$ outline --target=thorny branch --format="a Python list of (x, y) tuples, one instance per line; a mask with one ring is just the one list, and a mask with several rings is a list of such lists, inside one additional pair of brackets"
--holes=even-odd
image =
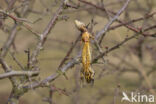
[[(80, 55), (79, 54), (72, 58), (66, 63), (73, 51), (81, 36), (82, 35), (78, 35), (75, 41), (71, 46), (67, 52), (65, 57), (62, 60), (59, 65), (58, 70), (53, 74), (40, 81), (39, 80), (35, 81), (31, 81), (31, 77), (39, 75), (39, 67), (35, 64), (37, 64), (37, 57), (42, 49), (43, 49), (44, 45), (47, 40), (48, 36), (54, 27), (63, 11), (67, 8), (72, 8), (76, 9), (81, 8), (81, 4), (77, 4), (77, 6), (71, 5), (68, 0), (62, 0), (60, 5), (53, 16), (51, 18), (49, 22), (42, 33), (41, 34), (33, 30), (33, 28), (27, 24), (29, 23), (33, 24), (34, 23), (30, 21), (25, 18), (23, 18), (25, 13), (26, 13), (34, 10), (32, 10), (27, 8), (28, 5), (29, 7), (29, 3), (25, 4), (27, 5), (21, 4), (25, 6), (23, 6), (18, 7), (25, 11), (26, 12), (20, 15), (22, 16), (18, 15), (17, 7), (14, 8), (14, 4), (15, 5), (17, 0), (11, 0), (13, 1), (6, 0), (5, 1), (8, 6), (7, 10), (5, 11), (1, 9), (0, 10), (0, 14), (4, 15), (2, 19), (4, 21), (7, 17), (11, 18), (14, 22), (14, 24), (6, 41), (2, 47), (1, 49), (0, 56), (0, 63), (4, 71), (4, 73), (0, 74), (0, 79), (9, 78), (12, 83), (12, 91), (8, 100), (8, 104), (18, 104), (19, 100), (20, 97), (31, 89), (34, 89), (40, 87), (51, 87), (48, 100), (49, 104), (52, 104), (53, 102), (52, 96), (54, 91), (63, 91), (53, 86), (51, 86), (51, 82), (58, 78), (60, 75), (65, 74), (65, 72), (76, 65), (81, 63)], [(102, 58), (104, 62), (104, 57), (108, 54), (117, 49), (121, 47), (130, 40), (137, 38), (141, 35), (145, 37), (147, 36), (150, 37), (156, 37), (156, 33), (149, 33), (149, 31), (153, 31), (156, 27), (156, 25), (155, 24), (151, 25), (147, 25), (145, 29), (142, 25), (142, 27), (139, 27), (139, 28), (132, 24), (137, 22), (140, 21), (145, 21), (145, 19), (148, 19), (152, 17), (156, 14), (156, 12), (152, 12), (143, 16), (144, 17), (136, 18), (127, 21), (120, 19), (119, 20), (120, 15), (124, 12), (128, 13), (130, 11), (126, 10), (126, 9), (128, 5), (129, 5), (131, 0), (127, 0), (124, 4), (124, 1), (121, 1), (122, 6), (123, 5), (121, 9), (116, 12), (111, 11), (113, 10), (106, 9), (104, 4), (102, 0), (101, 1), (99, 6), (99, 3), (95, 4), (92, 3), (85, 0), (79, 0), (77, 1), (81, 2), (87, 6), (87, 5), (105, 12), (109, 18), (107, 23), (104, 27), (103, 29), (96, 33), (95, 38), (93, 42), (94, 43), (99, 54), (94, 56), (93, 60), (92, 60), (91, 64), (97, 64), (100, 59)], [(5, 56), (7, 56), (7, 54), (10, 48), (14, 43), (15, 38), (18, 31), (17, 28), (19, 26), (23, 26), (26, 28), (34, 34), (39, 38), (38, 42), (35, 47), (31, 54), (30, 50), (25, 51), (27, 54), (27, 63), (26, 67), (22, 66), (18, 59), (12, 53), (11, 55), (13, 59), (22, 71), (15, 71), (5, 60)], [(132, 30), (135, 34), (131, 36), (127, 37), (122, 41), (109, 48), (108, 48), (104, 51), (102, 47), (101, 46), (102, 41), (107, 32), (118, 28), (120, 27), (123, 26), (127, 28), (128, 30)], [(153, 86), (148, 77), (150, 72), (147, 75), (145, 71), (142, 71), (143, 67), (144, 66), (140, 65), (144, 63), (139, 63), (139, 68), (132, 69), (136, 71), (133, 71), (139, 73), (144, 79), (147, 85), (149, 91), (153, 94), (155, 94), (155, 91), (153, 90)], [(116, 103), (116, 98), (118, 95), (118, 91), (114, 92), (116, 93), (114, 99), (114, 103)], [(101, 99), (104, 95), (103, 93), (96, 99)], [(114, 22), (118, 22), (118, 24), (111, 26)], [(12, 15), (13, 11), (16, 15), (17, 16)], [(106, 6), (113, 5), (115, 5), (113, 3)], [(115, 2), (118, 4), (121, 2)], [(25, 85), (25, 82), (29, 82), (27, 83)], [(151, 10), (151, 8), (148, 9)], [(118, 68), (120, 67), (115, 67)], [(125, 71), (120, 71), (123, 72)], [(94, 100), (97, 101), (99, 100)]]

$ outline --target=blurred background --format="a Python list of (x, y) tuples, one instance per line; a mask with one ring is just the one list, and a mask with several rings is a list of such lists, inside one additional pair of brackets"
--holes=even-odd
[[(94, 86), (92, 87), (86, 84), (81, 89), (80, 83), (79, 72), (83, 65), (78, 64), (66, 72), (68, 80), (63, 76), (58, 77), (55, 81), (52, 82), (52, 85), (61, 90), (53, 93), (52, 100), (54, 104), (131, 104), (128, 102), (121, 102), (122, 92), (123, 91), (129, 94), (132, 92), (138, 92), (142, 94), (155, 94), (156, 88), (156, 83), (155, 79), (156, 71), (156, 38), (141, 35), (141, 34), (131, 39), (124, 44), (110, 52), (104, 56), (104, 63), (100, 58), (96, 64), (91, 65), (95, 71), (95, 79)], [(49, 34), (46, 42), (38, 57), (40, 72), (39, 76), (35, 77), (36, 80), (41, 80), (53, 74), (58, 68), (61, 61), (65, 56), (72, 44), (80, 33), (73, 22), (77, 19), (89, 25), (91, 32), (94, 36), (105, 27), (105, 26), (111, 19), (112, 15), (92, 6), (78, 0), (69, 0), (69, 4), (79, 8), (70, 8), (63, 10), (55, 26)], [(22, 17), (34, 23), (27, 23), (33, 30), (39, 33), (42, 33), (49, 21), (60, 5), (60, 0), (12, 0), (16, 2), (12, 6), (9, 10), (8, 7), (7, 0), (0, 0), (0, 9), (10, 11), (10, 14), (17, 17)], [(127, 22), (139, 18), (144, 18), (136, 22), (131, 22), (130, 26), (145, 29), (156, 24), (156, 16), (154, 15), (146, 19), (145, 16), (156, 12), (156, 0), (130, 0), (129, 4), (122, 14), (118, 17), (121, 21)], [(24, 67), (27, 63), (27, 55), (24, 51), (29, 48), (31, 53), (35, 47), (38, 40), (35, 35), (22, 25), (17, 26), (16, 37), (14, 41), (14, 45), (10, 48), (10, 52), (15, 52), (15, 56)], [(100, 46), (103, 51), (104, 51), (120, 43), (128, 37), (135, 35), (135, 32), (123, 26), (107, 31), (107, 32)], [(48, 104), (44, 101), (49, 95), (49, 89), (45, 87), (45, 88), (40, 87), (34, 90), (31, 90), (24, 94), (20, 99), (20, 104)], [(100, 7), (106, 8), (106, 10), (110, 10), (116, 13), (122, 8), (126, 1), (127, 0), (84, 0)], [(15, 22), (11, 19), (7, 17), (4, 19), (0, 17), (0, 47), (2, 47), (10, 33), (10, 32)], [(0, 104), (7, 102), (12, 87), (11, 82), (7, 79), (2, 79), (0, 82)], [(9, 53), (8, 53), (5, 59), (13, 69), (20, 70), (18, 65), (14, 61)], [(67, 62), (81, 51), (82, 45), (80, 40), (74, 49)], [(100, 54), (91, 42), (92, 50), (92, 57), (94, 58)], [(148, 34), (155, 34), (156, 30), (155, 27), (147, 31)], [(115, 22), (110, 26), (115, 26), (121, 23)], [(0, 73), (4, 73), (1, 66), (0, 68)], [(21, 7), (26, 6), (27, 12)], [(59, 93), (63, 91), (66, 94)], [(146, 104), (144, 103), (135, 103), (138, 104)]]

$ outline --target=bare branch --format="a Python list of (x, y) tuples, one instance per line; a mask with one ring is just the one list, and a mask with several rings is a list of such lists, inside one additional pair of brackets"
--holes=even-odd
[(0, 57), (0, 62), (2, 66), (6, 73), (7, 72), (11, 71), (10, 68), (4, 60)]
[(75, 41), (70, 48), (67, 53), (63, 60), (61, 62), (58, 68), (59, 70), (61, 68), (68, 58), (72, 52), (72, 51), (76, 45), (77, 43), (80, 39), (81, 35), (79, 35), (76, 39)]
[(121, 14), (126, 8), (128, 5), (130, 1), (131, 0), (127, 0), (123, 7), (119, 10), (117, 14), (105, 25), (104, 29), (103, 29), (99, 32), (97, 33), (96, 38), (97, 39), (101, 36), (105, 34), (109, 28), (112, 23), (116, 20), (118, 19), (118, 18)]
[(2, 79), (15, 76), (24, 76), (22, 75), (26, 76), (31, 77), (29, 76), (34, 76), (39, 74), (39, 71), (9, 71), (9, 72), (2, 74), (0, 74), (0, 79)]
[(128, 21), (124, 22), (124, 24), (121, 23), (116, 25), (109, 28), (109, 30), (112, 30), (124, 25), (126, 25), (137, 22), (141, 20), (144, 20), (145, 18), (149, 19), (147, 18), (153, 17), (156, 13), (156, 12), (153, 12), (153, 13), (146, 15), (143, 17), (138, 18)]
[(51, 31), (55, 24), (58, 18), (58, 17), (62, 12), (64, 4), (64, 0), (62, 0), (60, 7), (59, 7), (54, 15), (51, 19), (47, 26), (46, 27), (43, 32), (40, 36), (40, 39), (37, 45), (36, 44), (36, 48), (33, 52), (30, 60), (30, 64), (33, 65), (34, 63), (35, 61), (36, 63), (36, 57), (37, 57), (45, 42), (50, 31)]
[(134, 35), (123, 40), (123, 41), (116, 45), (107, 50), (93, 59), (92, 62), (92, 63), (96, 63), (97, 61), (98, 60), (110, 52), (118, 48), (125, 43), (130, 40), (134, 38), (140, 34), (136, 34)]
[[(62, 74), (59, 73), (57, 72), (55, 73), (50, 76), (39, 82), (35, 82), (27, 86), (24, 86), (24, 88), (29, 88), (27, 89), (36, 88), (41, 86), (45, 86), (56, 79), (58, 77)], [(65, 73), (68, 69), (72, 68), (75, 64), (79, 64), (80, 62), (78, 58), (79, 57), (81, 56), (77, 56), (77, 57), (73, 59), (69, 62), (62, 68), (59, 70), (63, 73)]]
[(10, 53), (13, 59), (22, 70), (24, 70), (24, 68), (15, 56), (14, 53)]
[[(131, 0), (127, 0), (123, 7), (117, 12), (119, 13), (116, 13), (114, 17), (109, 21), (101, 31), (97, 33), (96, 37), (97, 41), (99, 37), (105, 34), (113, 22), (117, 19), (118, 19), (118, 18), (121, 14), (126, 8), (128, 5), (130, 1)], [(108, 11), (104, 8), (102, 8), (95, 5), (89, 2), (82, 0), (78, 0), (81, 2), (88, 4), (97, 8), (99, 8), (104, 11)]]
[(10, 36), (8, 38), (2, 48), (2, 51), (0, 55), (1, 57), (5, 57), (8, 51), (8, 50), (12, 44), (15, 38), (17, 30), (17, 28), (16, 30), (17, 24), (15, 24), (12, 28)]

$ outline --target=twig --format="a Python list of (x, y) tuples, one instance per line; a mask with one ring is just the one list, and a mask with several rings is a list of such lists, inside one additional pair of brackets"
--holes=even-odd
[(35, 35), (35, 36), (40, 37), (40, 33), (38, 33), (38, 32), (33, 30), (32, 27), (25, 23), (23, 23), (22, 26), (24, 27)]
[(130, 1), (131, 0), (127, 0), (123, 7), (119, 10), (117, 14), (105, 25), (104, 29), (103, 29), (99, 32), (97, 33), (96, 38), (97, 39), (101, 36), (105, 34), (110, 26), (114, 21), (118, 19), (118, 18), (121, 14), (126, 8), (128, 5)]
[[(24, 18), (20, 18), (16, 17), (5, 11), (1, 10), (0, 9), (0, 13), (2, 13), (6, 15), (12, 19), (13, 19), (15, 23), (20, 22), (18, 23), (24, 22), (31, 23), (32, 24), (36, 22), (34, 22), (28, 21), (28, 20)], [(22, 26), (29, 30), (31, 32), (38, 37), (39, 37), (40, 34), (32, 29), (32, 27), (25, 23), (23, 23)]]
[(0, 62), (2, 66), (6, 73), (7, 72), (11, 71), (10, 68), (4, 60), (0, 57)]
[(78, 41), (80, 40), (81, 36), (80, 34), (76, 39), (75, 41), (72, 45), (68, 51), (66, 55), (61, 62), (58, 68), (59, 70), (62, 66), (66, 61), (72, 52)]
[(5, 11), (0, 9), (0, 13), (4, 13), (3, 14), (9, 17), (16, 22), (21, 22), (34, 23), (24, 18), (22, 18), (16, 17)]
[[(100, 46), (97, 40), (95, 39), (94, 38), (94, 43), (100, 54), (104, 53), (103, 52), (103, 51)], [(103, 56), (102, 59), (104, 63), (105, 61), (104, 57)]]
[[(103, 29), (99, 32), (97, 33), (96, 37), (97, 41), (99, 37), (105, 34), (110, 26), (121, 14), (126, 8), (128, 5), (130, 1), (131, 0), (127, 0), (123, 7), (119, 10), (117, 14), (105, 25), (104, 29)], [(89, 2), (83, 0), (79, 0), (79, 1), (87, 4), (93, 6), (97, 8), (99, 8), (104, 11), (106, 11), (106, 9), (95, 5)]]
[(15, 54), (10, 52), (11, 55), (13, 59), (22, 70), (24, 70), (24, 68), (14, 55)]
[(27, 53), (27, 68), (30, 69), (30, 49), (28, 47), (28, 50), (25, 50), (25, 53)]
[(155, 15), (156, 13), (156, 12), (153, 12), (153, 13), (146, 15), (143, 17), (138, 18), (125, 22), (123, 23), (125, 24), (121, 23), (116, 25), (109, 28), (108, 30), (112, 30), (124, 25), (126, 25), (137, 22), (146, 18), (149, 18)]
[[(12, 70), (10, 68), (4, 60), (0, 57), (0, 64), (1, 64), (4, 71), (6, 72), (10, 72)], [(16, 84), (16, 79), (12, 77), (9, 77), (10, 81), (11, 81), (13, 86)]]
[[(58, 72), (55, 73), (50, 76), (49, 76), (40, 82), (35, 82), (32, 84), (25, 86), (24, 87), (24, 88), (28, 88), (28, 89), (32, 88), (36, 88), (41, 86), (45, 86), (52, 81), (53, 81), (60, 76), (60, 73), (56, 73)], [(80, 62), (79, 58), (77, 57), (81, 57), (79, 55), (73, 59), (64, 66), (64, 67), (59, 70), (64, 73), (65, 72), (69, 69), (73, 67), (75, 64), (79, 64)]]
[(78, 0), (81, 2), (92, 6), (98, 9), (99, 9), (99, 8), (105, 12), (107, 12), (105, 8), (101, 7), (98, 6), (89, 2), (85, 0)]
[(8, 10), (11, 10), (16, 2), (18, 0), (11, 0), (8, 5)]
[[(151, 27), (147, 27), (149, 28), (144, 29), (144, 31), (143, 33), (140, 29), (140, 31), (138, 30), (136, 30), (136, 34), (130, 37), (124, 39), (123, 41), (109, 49), (104, 52), (96, 57), (96, 58), (93, 59), (92, 62), (93, 63), (97, 62), (98, 59), (103, 57), (103, 56), (117, 48), (118, 48), (126, 42), (132, 39), (141, 34), (146, 34), (144, 32), (145, 32), (148, 31), (148, 29)], [(150, 26), (152, 27), (154, 26)], [(145, 30), (146, 30), (146, 31), (145, 31)]]
[(10, 36), (8, 38), (4, 44), (2, 48), (2, 51), (0, 55), (1, 57), (5, 57), (8, 51), (8, 50), (12, 44), (15, 38), (17, 30), (17, 28), (16, 30), (17, 24), (14, 24), (14, 26), (12, 28)]
[(134, 38), (140, 34), (136, 34), (132, 36), (127, 38), (118, 44), (112, 47), (101, 54), (96, 57), (92, 60), (92, 63), (96, 63), (98, 59), (102, 58), (103, 56), (112, 51), (118, 48), (125, 43), (130, 40)]
[(33, 64), (37, 61), (36, 58), (38, 55), (44, 44), (46, 40), (48, 35), (54, 26), (58, 18), (58, 17), (62, 12), (64, 4), (64, 0), (62, 0), (60, 7), (59, 7), (54, 15), (51, 19), (50, 21), (46, 27), (43, 32), (40, 36), (40, 39), (37, 45), (36, 46), (36, 47), (31, 56), (30, 60), (30, 64), (33, 65), (35, 65)]
[(22, 75), (26, 76), (30, 76), (28, 77), (33, 76), (40, 74), (39, 73), (39, 71), (9, 71), (9, 72), (2, 74), (0, 74), (0, 79), (9, 78), (9, 77), (18, 76), (24, 76)]
[[(138, 33), (139, 31), (140, 33), (141, 29), (138, 30), (138, 29), (134, 27), (127, 24), (125, 23), (127, 22), (124, 22), (117, 18), (116, 21), (120, 23), (129, 29), (133, 31)], [(101, 10), (104, 11), (106, 10), (104, 10), (105, 8), (98, 6), (90, 2), (85, 1), (87, 2), (83, 2), (83, 0), (81, 0), (82, 2), (96, 8)], [(155, 37), (155, 34), (152, 34), (142, 33), (143, 36), (148, 36)], [(112, 11), (107, 9), (108, 12), (114, 15), (116, 15), (116, 13)], [(103, 40), (101, 38), (101, 40), (99, 42)], [(155, 12), (152, 13), (155, 14)], [(104, 31), (103, 29), (102, 31)], [(146, 17), (145, 16), (145, 18), (146, 18)], [(100, 33), (100, 32), (99, 31), (99, 33)]]

